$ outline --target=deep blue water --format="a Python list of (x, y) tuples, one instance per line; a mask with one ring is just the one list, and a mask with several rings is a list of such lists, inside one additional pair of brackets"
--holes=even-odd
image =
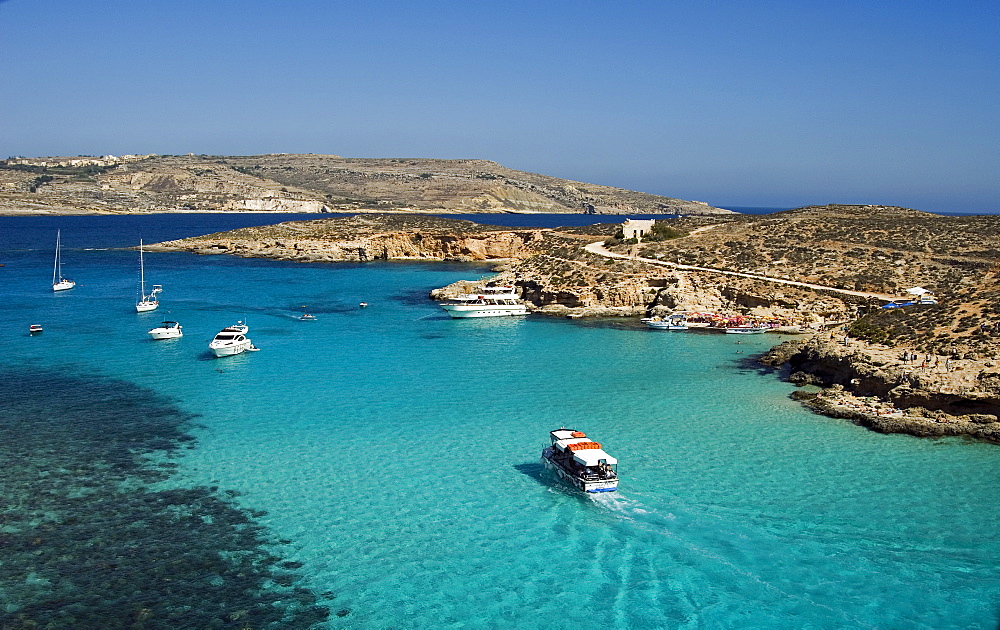
[[(171, 253), (146, 255), (146, 280), (164, 285), (159, 312), (135, 314), (137, 252), (112, 248), (275, 220), (274, 215), (171, 215), (156, 217), (0, 218), (0, 388), (0, 468), (6, 500), (0, 514), (1, 620), (7, 624), (23, 613), (104, 620), (126, 626), (142, 615), (152, 627), (208, 627), (194, 612), (206, 612), (225, 627), (309, 627), (321, 605), (331, 612), (320, 628), (996, 628), (1000, 619), (999, 450), (992, 444), (881, 435), (806, 411), (788, 397), (793, 387), (746, 360), (781, 339), (652, 331), (631, 320), (576, 321), (539, 318), (453, 321), (425, 296), (431, 288), (488, 273), (482, 265), (433, 263), (305, 264)], [(581, 497), (545, 474), (537, 460), (549, 430), (561, 426), (583, 429), (620, 460), (621, 490), (609, 496)], [(215, 360), (206, 351), (211, 335), (239, 318), (246, 321), (259, 352)], [(80, 284), (73, 290), (54, 295), (49, 286), (56, 227), (62, 228), (64, 272)], [(153, 342), (145, 332), (168, 317), (185, 326), (182, 339)], [(127, 596), (101, 585), (119, 573)], [(264, 607), (252, 595), (261, 585), (271, 598)], [(31, 322), (46, 327), (39, 337), (26, 335)], [(297, 320), (304, 309), (318, 316), (314, 323)]]

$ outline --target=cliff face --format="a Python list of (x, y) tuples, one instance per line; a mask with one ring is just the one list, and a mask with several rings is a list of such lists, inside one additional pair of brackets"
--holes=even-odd
[(514, 258), (530, 254), (534, 244), (541, 240), (541, 231), (530, 230), (479, 234), (437, 233), (414, 231), (375, 234), (334, 242), (305, 236), (281, 238), (242, 238), (222, 237), (209, 239), (169, 241), (147, 247), (151, 251), (187, 251), (199, 254), (223, 254), (305, 262), (319, 262), (389, 260), (411, 260), (415, 259), (477, 261)]

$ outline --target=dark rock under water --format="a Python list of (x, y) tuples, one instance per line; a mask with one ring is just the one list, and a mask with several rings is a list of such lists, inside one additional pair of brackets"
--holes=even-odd
[(186, 432), (194, 419), (155, 394), (126, 382), (47, 370), (22, 369), (0, 373), (0, 555), (1, 628), (308, 628), (326, 620), (331, 613), (310, 590), (296, 586), (301, 577), (288, 569), (300, 567), (273, 554), (276, 542), (252, 515), (223, 497), (217, 487), (154, 489), (149, 485), (169, 479), (176, 463), (152, 464), (147, 456), (171, 457), (194, 442)]

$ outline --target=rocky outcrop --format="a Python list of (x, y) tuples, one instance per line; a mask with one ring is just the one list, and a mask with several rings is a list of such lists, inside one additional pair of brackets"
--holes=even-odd
[(151, 251), (187, 251), (198, 254), (223, 254), (305, 262), (336, 262), (340, 261), (361, 262), (377, 260), (411, 260), (482, 261), (504, 259), (525, 255), (539, 234), (531, 231), (487, 234), (475, 236), (452, 234), (430, 234), (417, 232), (378, 234), (349, 241), (332, 242), (306, 238), (290, 239), (243, 239), (223, 238), (202, 240), (197, 242), (169, 241), (147, 247)]
[(228, 232), (149, 245), (149, 251), (187, 251), (199, 254), (220, 254), (308, 262), (320, 262), (390, 260), (429, 260), (484, 261), (509, 259), (533, 255), (542, 241), (545, 230), (537, 229), (511, 230), (478, 226), (468, 221), (454, 221), (429, 217), (407, 217), (385, 215), (282, 223), (272, 226), (245, 228)]
[[(851, 420), (880, 432), (903, 433), (921, 436), (964, 435), (998, 442), (1000, 437), (1000, 370), (992, 360), (933, 355), (868, 343), (848, 337), (823, 334), (801, 341), (786, 342), (774, 348), (761, 359), (762, 363), (772, 366), (787, 366), (790, 371), (789, 380), (801, 384), (817, 385), (827, 389), (819, 394), (801, 394), (797, 396), (818, 412)], [(903, 411), (897, 415), (885, 415), (860, 411), (830, 401), (838, 397), (830, 393), (845, 392), (850, 396), (867, 397), (890, 404)]]
[(271, 198), (258, 198), (254, 199), (243, 199), (227, 201), (222, 208), (227, 211), (255, 211), (297, 213), (311, 213), (330, 212), (329, 208), (323, 203), (318, 201), (306, 200)]
[(796, 392), (794, 397), (818, 413), (831, 417), (844, 419), (881, 433), (890, 434), (905, 434), (920, 437), (935, 437), (960, 436), (1000, 443), (1000, 418), (994, 414), (966, 414), (956, 415), (919, 408), (891, 412), (877, 409), (880, 404), (868, 402), (856, 404), (857, 397), (850, 395), (844, 396), (839, 388), (835, 386), (823, 392)]

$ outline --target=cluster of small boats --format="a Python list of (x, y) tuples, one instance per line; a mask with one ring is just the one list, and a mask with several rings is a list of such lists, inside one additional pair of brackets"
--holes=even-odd
[(649, 327), (655, 329), (681, 331), (693, 328), (703, 328), (720, 331), (729, 334), (758, 334), (770, 331), (775, 327), (768, 325), (762, 325), (758, 323), (742, 321), (735, 322), (722, 319), (717, 316), (712, 320), (713, 314), (699, 313), (692, 316), (682, 313), (675, 313), (664, 316), (643, 317), (640, 321)]
[[(159, 306), (157, 295), (162, 292), (162, 285), (154, 284), (150, 292), (146, 294), (144, 271), (143, 243), (140, 238), (139, 251), (140, 273), (138, 292), (138, 297), (135, 307), (137, 312), (146, 312), (154, 310)], [(61, 230), (57, 230), (57, 235), (53, 273), (52, 288), (54, 292), (67, 290), (76, 287), (76, 282), (64, 277), (62, 271), (61, 242)]]
[[(225, 327), (215, 336), (209, 344), (209, 349), (216, 357), (231, 356), (245, 352), (258, 350), (247, 336), (249, 328), (243, 321), (239, 321), (234, 325)], [(149, 335), (155, 340), (177, 339), (183, 336), (182, 327), (177, 321), (163, 321), (161, 325), (148, 331)]]
[[(216, 357), (231, 356), (245, 352), (258, 350), (247, 336), (249, 328), (242, 320), (235, 324), (222, 329), (209, 344), (209, 349)], [(159, 305), (157, 295), (163, 291), (161, 284), (154, 284), (148, 294), (145, 288), (144, 258), (143, 243), (140, 238), (139, 249), (139, 278), (138, 297), (135, 307), (137, 312), (147, 312), (157, 309)], [(53, 291), (64, 291), (76, 286), (75, 282), (65, 278), (62, 274), (61, 245), (61, 230), (57, 230), (57, 234), (52, 287)], [(177, 321), (165, 321), (147, 332), (153, 340), (177, 339), (183, 336), (183, 327)], [(37, 335), (44, 331), (40, 324), (34, 324), (29, 327), (29, 335)], [(314, 316), (303, 313), (302, 320), (315, 320)]]

